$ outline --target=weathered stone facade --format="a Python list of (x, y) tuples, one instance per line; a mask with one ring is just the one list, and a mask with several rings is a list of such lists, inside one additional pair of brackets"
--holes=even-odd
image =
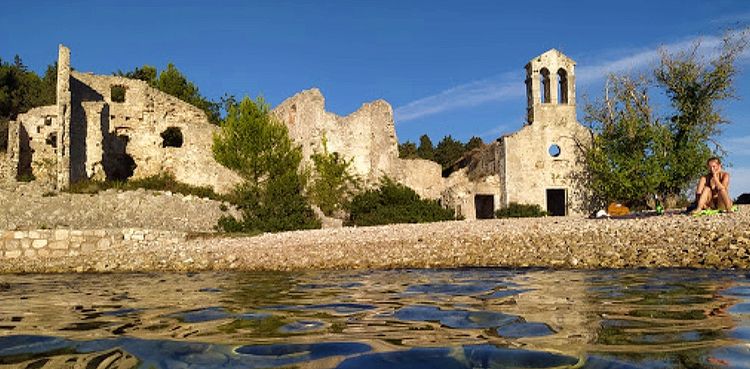
[[(70, 50), (61, 45), (59, 50), (58, 69), (57, 104), (33, 109), (19, 116), (10, 126), (7, 159), (11, 166), (17, 168), (17, 178), (35, 178), (36, 182), (46, 187), (62, 189), (77, 181), (86, 179), (115, 180), (146, 177), (163, 173), (172, 173), (178, 181), (198, 186), (212, 186), (217, 192), (227, 192), (239, 179), (235, 174), (214, 161), (211, 150), (212, 136), (219, 128), (209, 123), (203, 111), (179, 99), (150, 87), (146, 82), (115, 76), (103, 76), (70, 71)], [(171, 134), (172, 140), (167, 140), (167, 134)]]
[(581, 180), (584, 166), (580, 148), (590, 142), (591, 132), (577, 121), (575, 101), (575, 62), (557, 50), (553, 49), (533, 59), (526, 66), (526, 80), (528, 121), (519, 131), (501, 137), (464, 160), (466, 170), (453, 173), (449, 179), (443, 197), (445, 202), (470, 219), (488, 216), (488, 208), (499, 209), (512, 203), (529, 204), (538, 204), (552, 215), (569, 215), (586, 213), (588, 193)]
[[(439, 199), (467, 219), (491, 218), (495, 210), (512, 203), (537, 204), (554, 215), (585, 214), (588, 195), (580, 181), (583, 166), (579, 148), (590, 140), (590, 132), (577, 121), (575, 101), (575, 62), (553, 48), (526, 64), (527, 122), (519, 131), (502, 137), (463, 158), (458, 169), (447, 178), (442, 178), (440, 164), (424, 160), (405, 160), (399, 158), (392, 107), (384, 99), (368, 103), (345, 118), (325, 111), (325, 99), (318, 89), (304, 90), (283, 102), (272, 111), (288, 128), (291, 139), (302, 147), (304, 166), (312, 168), (311, 156), (324, 150), (324, 141), (329, 152), (335, 152), (351, 162), (353, 171), (367, 186), (376, 184), (384, 175), (415, 189), (422, 197)], [(46, 187), (61, 189), (78, 180), (142, 178), (163, 173), (173, 173), (178, 181), (194, 185), (211, 186), (218, 192), (226, 192), (239, 181), (237, 175), (215, 162), (211, 153), (212, 137), (219, 128), (209, 123), (203, 111), (179, 99), (150, 87), (146, 82), (115, 76), (102, 76), (72, 71), (70, 65), (70, 51), (61, 45), (59, 50), (57, 105), (35, 108), (10, 123), (8, 151), (0, 160), (0, 173), (6, 183), (10, 178), (31, 179)]]
[(364, 104), (360, 109), (344, 118), (325, 111), (325, 99), (318, 89), (311, 89), (299, 93), (283, 102), (272, 111), (288, 127), (290, 138), (302, 146), (303, 156), (307, 164), (311, 166), (310, 155), (324, 152), (323, 143), (325, 139), (328, 152), (336, 152), (344, 158), (352, 161), (352, 171), (367, 185), (374, 185), (382, 176), (388, 176), (415, 189), (423, 197), (438, 198), (443, 186), (439, 164), (424, 160), (406, 160), (398, 158), (398, 141), (396, 137), (392, 106), (383, 100)]

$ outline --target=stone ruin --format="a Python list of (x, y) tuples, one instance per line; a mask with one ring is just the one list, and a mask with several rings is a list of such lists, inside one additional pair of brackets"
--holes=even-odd
[(96, 75), (71, 71), (70, 50), (60, 44), (58, 62), (56, 105), (35, 108), (19, 116), (9, 125), (8, 148), (2, 169), (5, 182), (32, 179), (39, 185), (52, 189), (63, 189), (75, 182), (88, 179), (103, 180), (122, 180), (142, 178), (163, 173), (172, 173), (178, 181), (201, 186), (211, 186), (219, 192), (227, 192), (239, 179), (235, 174), (214, 161), (211, 152), (212, 136), (219, 128), (211, 124), (203, 111), (179, 99), (149, 86), (146, 82), (122, 77)]
[[(574, 61), (553, 48), (526, 64), (528, 119), (522, 129), (475, 150), (454, 165), (450, 176), (443, 178), (440, 164), (425, 159), (399, 159), (392, 107), (384, 99), (364, 104), (358, 111), (344, 117), (325, 111), (324, 97), (318, 89), (303, 91), (284, 101), (271, 112), (288, 126), (291, 139), (303, 147), (303, 165), (312, 167), (310, 155), (322, 152), (324, 140), (329, 152), (335, 152), (352, 162), (353, 172), (367, 185), (375, 185), (383, 175), (412, 188), (423, 197), (440, 200), (443, 205), (453, 208), (466, 219), (490, 218), (494, 211), (511, 203), (538, 204), (555, 216), (586, 213), (585, 202), (588, 195), (580, 181), (583, 165), (577, 146), (590, 141), (590, 132), (576, 120)], [(193, 185), (210, 186), (220, 193), (228, 192), (240, 179), (235, 174), (214, 161), (211, 149), (213, 135), (219, 128), (209, 122), (203, 111), (177, 98), (150, 87), (146, 82), (115, 76), (94, 75), (70, 70), (70, 50), (60, 44), (58, 66), (57, 104), (31, 109), (9, 125), (8, 152), (0, 155), (0, 171), (2, 182), (13, 183), (18, 179), (30, 179), (47, 188), (60, 190), (79, 180), (121, 180), (142, 178), (163, 173), (173, 173), (178, 181)]]

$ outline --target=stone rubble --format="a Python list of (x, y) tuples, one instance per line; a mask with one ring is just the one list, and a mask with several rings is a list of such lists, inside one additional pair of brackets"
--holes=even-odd
[(694, 217), (678, 214), (630, 219), (588, 219), (573, 217), (558, 217), (445, 222), (425, 224), (406, 224), (372, 227), (358, 227), (265, 234), (253, 237), (210, 234), (163, 235), (147, 241), (148, 234), (155, 231), (143, 231), (144, 241), (114, 244), (106, 250), (95, 250), (75, 256), (0, 259), (0, 272), (91, 272), (138, 271), (265, 270), (431, 268), (476, 267), (530, 267), (586, 269), (591, 268), (683, 267), (698, 268), (750, 268), (750, 206), (740, 206), (740, 213), (703, 217)]
[(174, 194), (167, 192), (140, 190), (130, 191), (106, 190), (95, 195), (48, 192), (34, 185), (30, 184), (0, 189), (0, 230), (51, 229), (63, 228), (68, 229), (139, 228), (162, 229), (175, 231), (212, 232), (221, 215), (237, 214), (231, 210), (230, 204), (189, 195)]

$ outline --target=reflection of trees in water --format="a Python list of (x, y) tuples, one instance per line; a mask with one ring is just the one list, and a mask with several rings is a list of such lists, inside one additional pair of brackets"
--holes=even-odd
[(251, 309), (258, 308), (286, 303), (289, 298), (290, 293), (297, 283), (294, 275), (289, 273), (275, 272), (252, 272), (248, 273), (238, 273), (233, 280), (235, 284), (230, 293), (224, 296), (230, 298), (225, 302), (229, 308), (238, 311), (246, 311)]
[(728, 283), (720, 280), (710, 283), (704, 282), (714, 280), (711, 275), (704, 275), (699, 282), (669, 282), (669, 279), (680, 279), (677, 275), (672, 278), (661, 275), (660, 281), (649, 280), (658, 272), (648, 271), (635, 276), (625, 274), (622, 279), (607, 280), (607, 286), (618, 286), (594, 301), (601, 309), (600, 313), (602, 317), (592, 352), (608, 352), (607, 356), (631, 363), (650, 362), (649, 366), (653, 366), (655, 361), (672, 368), (706, 368), (715, 366), (707, 361), (713, 348), (732, 342), (725, 332), (734, 326), (734, 322), (725, 310), (736, 301), (717, 294)]

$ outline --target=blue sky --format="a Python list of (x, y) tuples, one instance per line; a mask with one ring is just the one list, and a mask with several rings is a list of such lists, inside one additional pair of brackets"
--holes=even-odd
[[(633, 72), (653, 67), (659, 46), (675, 50), (700, 40), (708, 53), (726, 29), (750, 25), (750, 0), (633, 0), (626, 2), (584, 1), (558, 2), (401, 0), (350, 1), (198, 1), (194, 0), (152, 1), (27, 1), (4, 0), (0, 8), (0, 59), (9, 60), (18, 53), (29, 67), (40, 72), (55, 59), (59, 42), (72, 48), (72, 65), (78, 70), (106, 74), (147, 64), (163, 69), (170, 61), (199, 86), (203, 95), (216, 99), (225, 93), (254, 96), (261, 93), (273, 106), (302, 90), (318, 86), (326, 97), (327, 110), (346, 116), (366, 102), (383, 98), (394, 107), (398, 139), (415, 141), (425, 132), (437, 143), (446, 134), (465, 141), (474, 134), (488, 141), (523, 126), (525, 106), (524, 65), (535, 56), (555, 47), (577, 61), (577, 95), (580, 118), (583, 104), (600, 96), (607, 72)], [(739, 98), (722, 106), (730, 122), (719, 141), (728, 149), (733, 196), (750, 191), (750, 51), (739, 62), (741, 73), (735, 84)]]

